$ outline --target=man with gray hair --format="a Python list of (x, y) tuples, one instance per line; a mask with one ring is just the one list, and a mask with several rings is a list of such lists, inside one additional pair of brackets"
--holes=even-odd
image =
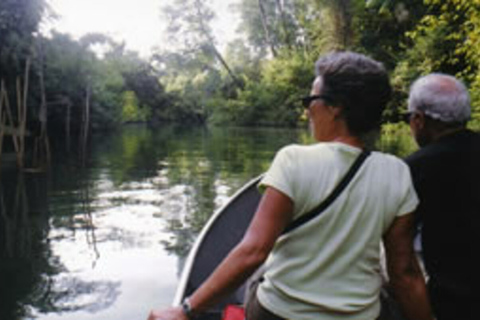
[(412, 133), (421, 149), (405, 159), (411, 168), (414, 185), (420, 199), (420, 204), (416, 211), (421, 230), (424, 263), (429, 277), (428, 286), (434, 312), (438, 320), (473, 320), (473, 296), (476, 273), (480, 270), (478, 260), (474, 257), (478, 252), (480, 228), (479, 220), (480, 214), (480, 135), (466, 128), (466, 124), (470, 117), (470, 101), (468, 91), (462, 83), (452, 76), (435, 73), (420, 78), (411, 86), (408, 104), (408, 119)]

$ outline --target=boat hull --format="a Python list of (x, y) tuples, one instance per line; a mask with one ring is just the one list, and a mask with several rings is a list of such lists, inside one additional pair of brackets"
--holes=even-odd
[[(241, 240), (251, 221), (260, 200), (261, 196), (257, 189), (257, 185), (262, 176), (259, 176), (248, 183), (241, 189), (222, 207), (211, 217), (194, 244), (186, 261), (174, 300), (174, 305), (179, 305), (183, 299), (192, 294), (208, 277), (228, 254)], [(245, 289), (245, 284), (214, 307), (207, 313), (201, 316), (199, 320), (208, 319), (221, 319), (221, 313), (225, 306), (229, 304), (243, 305)]]

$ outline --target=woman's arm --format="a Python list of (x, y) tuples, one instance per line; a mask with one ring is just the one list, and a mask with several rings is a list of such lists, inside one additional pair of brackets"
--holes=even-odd
[(384, 241), (387, 261), (387, 268), (390, 280), (390, 284), (393, 289), (396, 299), (406, 317), (411, 320), (432, 320), (433, 318), (425, 284), (425, 280), (419, 265), (413, 248), (414, 218), (414, 214), (408, 214), (395, 219), (392, 225), (384, 237)]
[[(265, 192), (249, 227), (243, 239), (229, 254), (211, 275), (197, 290), (190, 298), (190, 304), (194, 313), (198, 313), (206, 310), (222, 298), (233, 291), (246, 281), (265, 260), (272, 249), (277, 239), (291, 220), (293, 208), (293, 203), (291, 199), (281, 192), (269, 186)], [(155, 310), (150, 313), (149, 320), (161, 320), (187, 319), (180, 308), (170, 308), (170, 309), (158, 311)]]

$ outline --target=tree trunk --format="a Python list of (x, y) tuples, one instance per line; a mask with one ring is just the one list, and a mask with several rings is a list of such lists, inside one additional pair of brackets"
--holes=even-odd
[(265, 10), (263, 3), (263, 0), (258, 0), (258, 2), (260, 13), (262, 24), (264, 30), (266, 42), (270, 48), (273, 57), (277, 57), (277, 53), (271, 38), (268, 26), (268, 22)]
[(38, 50), (39, 54), (39, 77), (41, 96), (41, 104), (38, 117), (41, 126), (40, 131), (40, 137), (37, 137), (36, 139), (38, 146), (39, 154), (39, 165), (42, 166), (50, 163), (50, 149), (47, 131), (48, 110), (48, 106), (46, 97), (44, 77), (44, 56), (43, 47), (41, 42), (39, 42)]
[(237, 86), (241, 87), (242, 85), (242, 84), (230, 68), (226, 62), (223, 57), (217, 49), (212, 42), (211, 47), (212, 49), (214, 54), (221, 63), (226, 70)]
[(217, 58), (233, 80), (236, 85), (240, 87), (242, 86), (241, 82), (239, 80), (233, 72), (221, 54), (216, 47), (215, 44), (214, 40), (208, 31), (204, 23), (203, 17), (201, 9), (201, 5), (198, 0), (196, 2), (195, 0), (195, 5), (200, 24), (200, 27), (201, 31), (207, 40), (210, 47), (215, 57)]
[(351, 47), (353, 42), (352, 17), (352, 0), (331, 0), (330, 5), (334, 13), (335, 17), (335, 23), (334, 27), (335, 31), (335, 37), (338, 42), (338, 49), (343, 50), (347, 49)]
[(41, 96), (41, 104), (38, 117), (41, 124), (41, 135), (42, 135), (46, 134), (47, 120), (48, 119), (46, 95), (45, 91), (44, 72), (44, 61), (43, 48), (41, 43), (40, 42), (38, 51), (39, 53), (39, 58), (40, 62), (39, 69), (39, 77)]
[(292, 47), (292, 43), (291, 39), (290, 32), (288, 29), (287, 23), (286, 21), (286, 17), (283, 5), (282, 0), (276, 0), (276, 4), (278, 9), (280, 13), (281, 20), (283, 31), (284, 37), (284, 41), (288, 48), (291, 49)]

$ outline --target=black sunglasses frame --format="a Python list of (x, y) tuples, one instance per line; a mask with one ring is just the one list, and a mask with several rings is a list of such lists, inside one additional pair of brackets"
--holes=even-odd
[(315, 100), (323, 100), (328, 101), (328, 99), (326, 96), (322, 95), (313, 95), (311, 96), (307, 96), (300, 99), (304, 108), (307, 109), (310, 107), (311, 103)]
[(406, 123), (409, 124), (413, 114), (415, 113), (412, 111), (410, 112), (406, 112), (401, 115), (401, 120)]

